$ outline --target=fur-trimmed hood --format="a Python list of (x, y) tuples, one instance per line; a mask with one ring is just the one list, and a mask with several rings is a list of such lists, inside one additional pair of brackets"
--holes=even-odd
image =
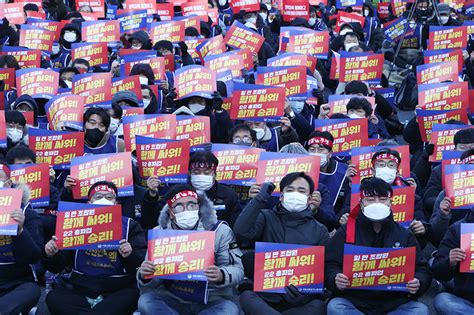
[(13, 183), (13, 184), (11, 188), (18, 189), (22, 190), (23, 194), (22, 195), (22, 206), (26, 206), (29, 203), (30, 199), (31, 190), (29, 186), (25, 184), (21, 183)]
[[(217, 216), (215, 208), (214, 210), (214, 205), (211, 200), (207, 197), (205, 193), (198, 193), (199, 209), (199, 214), (200, 218), (197, 230), (211, 230), (217, 222)], [(158, 221), (159, 227), (163, 229), (171, 229), (171, 222), (168, 211), (169, 207), (167, 203), (162, 209)]]

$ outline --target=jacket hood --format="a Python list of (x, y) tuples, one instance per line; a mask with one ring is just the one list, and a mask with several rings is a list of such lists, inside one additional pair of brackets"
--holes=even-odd
[(135, 39), (139, 41), (143, 44), (144, 44), (149, 40), (149, 36), (148, 35), (145, 31), (141, 30), (134, 33), (129, 37), (128, 41), (131, 43), (133, 39)]
[(121, 91), (113, 95), (112, 99), (112, 103), (115, 104), (116, 104), (121, 101), (126, 101), (130, 106), (137, 107), (139, 106), (138, 99), (135, 93), (131, 91)]
[(38, 109), (38, 105), (35, 99), (29, 95), (23, 95), (19, 97), (18, 97), (11, 106), (10, 106), (12, 110), (18, 110), (18, 107), (22, 104), (26, 104), (33, 110), (34, 116), (34, 123), (35, 127), (37, 125)]
[[(211, 230), (217, 222), (217, 216), (215, 208), (214, 210), (214, 205), (207, 197), (204, 193), (198, 193), (198, 200), (200, 205), (199, 208), (199, 214), (200, 218), (199, 221), (198, 230), (201, 226), (204, 230)], [(171, 221), (168, 212), (169, 208), (168, 204), (165, 204), (160, 213), (158, 221), (159, 226), (163, 229), (171, 229)]]
[(152, 69), (150, 65), (148, 64), (135, 64), (132, 68), (130, 72), (130, 76), (135, 75), (139, 75), (141, 74), (147, 77), (149, 81), (150, 84), (154, 84), (155, 80), (154, 74)]

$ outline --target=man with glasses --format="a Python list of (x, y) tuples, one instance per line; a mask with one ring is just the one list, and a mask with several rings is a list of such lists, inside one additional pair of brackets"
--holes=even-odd
[(230, 130), (229, 135), (229, 143), (231, 144), (244, 146), (248, 146), (257, 147), (257, 137), (256, 132), (252, 129), (246, 124), (238, 124)]
[[(46, 269), (56, 274), (67, 268), (73, 269), (69, 277), (63, 279), (64, 285), (58, 285), (46, 296), (46, 302), (51, 314), (82, 314), (86, 313), (105, 314), (130, 314), (136, 309), (139, 293), (136, 285), (135, 272), (144, 259), (147, 246), (143, 231), (138, 223), (128, 217), (122, 217), (122, 237), (118, 250), (76, 250), (60, 251), (56, 243), (58, 237), (54, 236), (45, 246), (46, 258), (44, 262)], [(88, 192), (89, 203), (96, 205), (117, 205), (117, 188), (112, 182), (101, 181), (92, 185)]]
[[(181, 290), (173, 290), (173, 293), (169, 290), (170, 286), (176, 285), (175, 281), (156, 278), (149, 280), (144, 278), (154, 273), (156, 267), (152, 261), (145, 259), (138, 271), (137, 277), (141, 295), (138, 305), (138, 309), (142, 315), (155, 314), (222, 314), (239, 315), (239, 307), (233, 302), (234, 296), (233, 289), (243, 278), (243, 269), (241, 259), (242, 254), (237, 244), (233, 233), (229, 226), (222, 221), (218, 221), (216, 212), (211, 201), (203, 194), (198, 194), (192, 186), (186, 185), (176, 185), (171, 187), (166, 196), (166, 204), (161, 211), (159, 219), (159, 226), (155, 229), (205, 231), (215, 231), (215, 258), (214, 265), (207, 268), (204, 272), (208, 282), (206, 292), (198, 292), (203, 294), (208, 294), (208, 300), (207, 304), (200, 303), (180, 294)], [(191, 285), (184, 281), (179, 281), (180, 286)]]

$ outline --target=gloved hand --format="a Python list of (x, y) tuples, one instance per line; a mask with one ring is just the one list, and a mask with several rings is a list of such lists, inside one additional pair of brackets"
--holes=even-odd
[(178, 43), (178, 44), (180, 48), (181, 54), (182, 56), (189, 55), (188, 50), (188, 46), (184, 43), (186, 42), (182, 41)]
[(259, 200), (264, 202), (268, 201), (275, 188), (275, 185), (271, 182), (266, 182), (261, 186), (260, 190), (255, 198), (261, 199)]
[(216, 92), (213, 92), (211, 96), (212, 96), (212, 106), (213, 110), (218, 111), (222, 111), (222, 109), (223, 99), (221, 95), (218, 91), (214, 91)]
[(286, 294), (283, 295), (283, 299), (289, 303), (296, 306), (297, 305), (302, 305), (306, 304), (312, 300), (314, 298), (310, 295), (305, 295), (300, 292), (296, 287), (292, 285), (289, 285), (285, 287)]

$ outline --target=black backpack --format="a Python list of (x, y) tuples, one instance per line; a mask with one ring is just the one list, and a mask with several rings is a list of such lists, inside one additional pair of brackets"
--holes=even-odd
[(418, 103), (418, 91), (416, 75), (412, 72), (409, 72), (398, 90), (395, 94), (394, 100), (395, 104), (400, 110), (405, 111), (413, 111)]

